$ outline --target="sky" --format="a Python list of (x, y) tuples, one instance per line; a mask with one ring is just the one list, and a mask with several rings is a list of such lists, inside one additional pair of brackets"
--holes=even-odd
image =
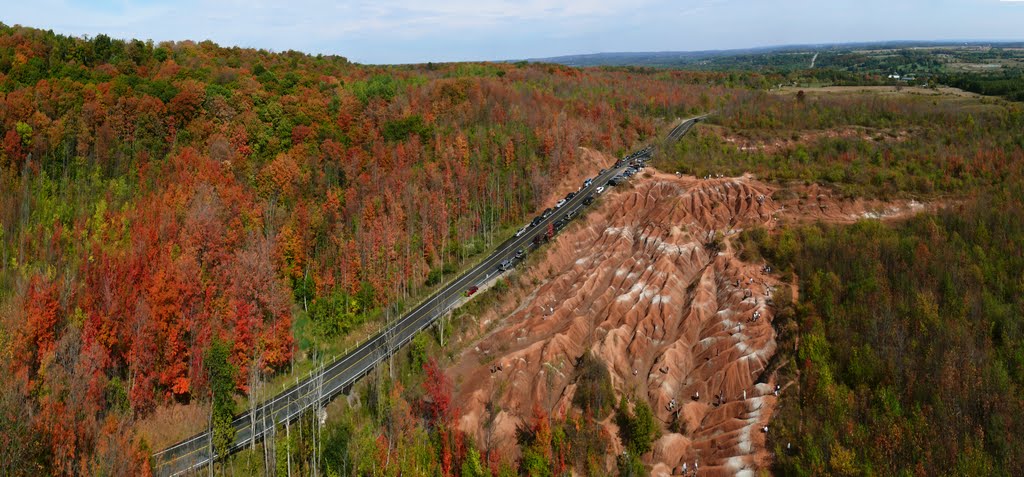
[(360, 63), (406, 63), (537, 58), (573, 54), (634, 51), (687, 51), (783, 45), (892, 40), (1024, 40), (1024, 0), (503, 0), (340, 0), (0, 0), (0, 22), (34, 27), (77, 36), (104, 33), (112, 37), (163, 40), (211, 40), (221, 45), (341, 55)]

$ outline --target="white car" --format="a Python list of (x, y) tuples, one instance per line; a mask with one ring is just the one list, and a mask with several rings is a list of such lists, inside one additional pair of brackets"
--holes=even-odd
[(566, 199), (563, 199), (556, 203), (555, 208), (559, 208), (563, 206), (566, 202)]
[(523, 228), (516, 232), (515, 236), (518, 237), (522, 236), (526, 231), (527, 229), (527, 227), (523, 227)]
[(596, 194), (601, 194), (605, 190), (605, 186), (600, 186), (595, 190)]

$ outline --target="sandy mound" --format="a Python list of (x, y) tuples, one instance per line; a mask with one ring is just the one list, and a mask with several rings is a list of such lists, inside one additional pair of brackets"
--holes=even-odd
[(781, 219), (796, 221), (812, 221), (819, 220), (835, 223), (850, 223), (862, 219), (898, 219), (927, 210), (933, 210), (939, 203), (925, 204), (913, 200), (894, 202), (875, 200), (841, 198), (830, 189), (813, 184), (808, 186), (799, 186), (773, 191), (773, 200), (781, 204), (782, 210)]
[[(491, 317), (483, 316), (481, 329), (491, 319), (502, 320), (499, 328), (462, 354), (450, 370), (459, 386), (458, 395), (464, 414), (460, 426), (486, 448), (514, 449), (516, 426), (528, 421), (535, 402), (555, 416), (564, 416), (572, 407), (574, 363), (589, 350), (607, 364), (616, 392), (647, 399), (666, 430), (645, 460), (656, 474), (670, 475), (684, 463), (700, 462), (701, 475), (737, 475), (763, 468), (769, 460), (764, 431), (776, 403), (773, 376), (761, 376), (776, 349), (771, 292), (779, 283), (758, 264), (743, 262), (733, 255), (727, 239), (744, 228), (759, 225), (772, 228), (793, 213), (834, 220), (854, 220), (868, 209), (867, 204), (836, 201), (822, 189), (808, 188), (783, 201), (772, 199), (776, 189), (749, 177), (708, 179), (644, 172), (633, 184), (608, 191), (599, 206), (560, 235), (539, 265), (529, 268), (518, 277), (519, 291)], [(713, 237), (725, 238), (725, 248), (717, 253), (707, 246)], [(666, 432), (672, 421), (683, 421), (683, 434)]]

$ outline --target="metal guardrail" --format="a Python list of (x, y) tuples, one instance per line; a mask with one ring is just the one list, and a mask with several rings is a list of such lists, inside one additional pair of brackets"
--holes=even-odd
[[(507, 239), (490, 255), (436, 292), (433, 296), (414, 307), (394, 324), (359, 344), (350, 352), (325, 367), (315, 368), (301, 381), (265, 402), (251, 412), (246, 412), (234, 419), (232, 425), (236, 430), (236, 442), (229, 447), (229, 453), (234, 453), (262, 439), (280, 423), (293, 421), (311, 406), (327, 404), (381, 362), (390, 357), (406, 345), (420, 332), (433, 325), (437, 319), (455, 308), (459, 301), (459, 295), (451, 295), (453, 289), (460, 289), (480, 276), (481, 272), (493, 265), (488, 263), (509, 255), (510, 251), (520, 246), (530, 247), (532, 238), (547, 224), (552, 224), (569, 210), (577, 211), (584, 206), (581, 201), (588, 195), (581, 193), (595, 188), (635, 164), (644, 163), (653, 157), (654, 146), (647, 146), (620, 159), (615, 166), (603, 174), (604, 178), (582, 188), (560, 213), (553, 214), (535, 227), (526, 236)], [(209, 448), (212, 432), (206, 431), (153, 454), (154, 459), (158, 462), (157, 473), (161, 475), (182, 475), (207, 464), (212, 459), (220, 457)], [(693, 125), (708, 116), (704, 115), (685, 120), (671, 130), (667, 139), (675, 141), (687, 133)], [(189, 451), (168, 459), (162, 458), (183, 447), (191, 447)], [(346, 374), (352, 368), (368, 358), (369, 362), (353, 374)], [(430, 315), (411, 333), (405, 333), (423, 317), (424, 312)], [(186, 464), (167, 468), (189, 456), (198, 457)], [(492, 282), (502, 275), (487, 273), (484, 283)], [(325, 385), (340, 377), (341, 381), (325, 392)], [(430, 308), (439, 300), (444, 303), (440, 312)], [(406, 334), (396, 342), (390, 342), (395, 334)], [(259, 423), (258, 431), (253, 428), (253, 422)], [(356, 359), (342, 369), (343, 363)]]

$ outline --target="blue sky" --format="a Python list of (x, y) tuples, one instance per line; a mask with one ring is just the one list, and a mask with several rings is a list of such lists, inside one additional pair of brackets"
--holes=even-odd
[(514, 59), (612, 51), (652, 51), (725, 49), (788, 44), (886, 40), (997, 39), (1024, 40), (1024, 1), (998, 0), (587, 0), (566, 1), (536, 0), (457, 0), (443, 1), (365, 0), (333, 1), (323, 0), (4, 0), (0, 22), (42, 28), (73, 35), (107, 34), (113, 37), (161, 40), (209, 39), (223, 45), (343, 55), (361, 63), (400, 63), (440, 61)]

